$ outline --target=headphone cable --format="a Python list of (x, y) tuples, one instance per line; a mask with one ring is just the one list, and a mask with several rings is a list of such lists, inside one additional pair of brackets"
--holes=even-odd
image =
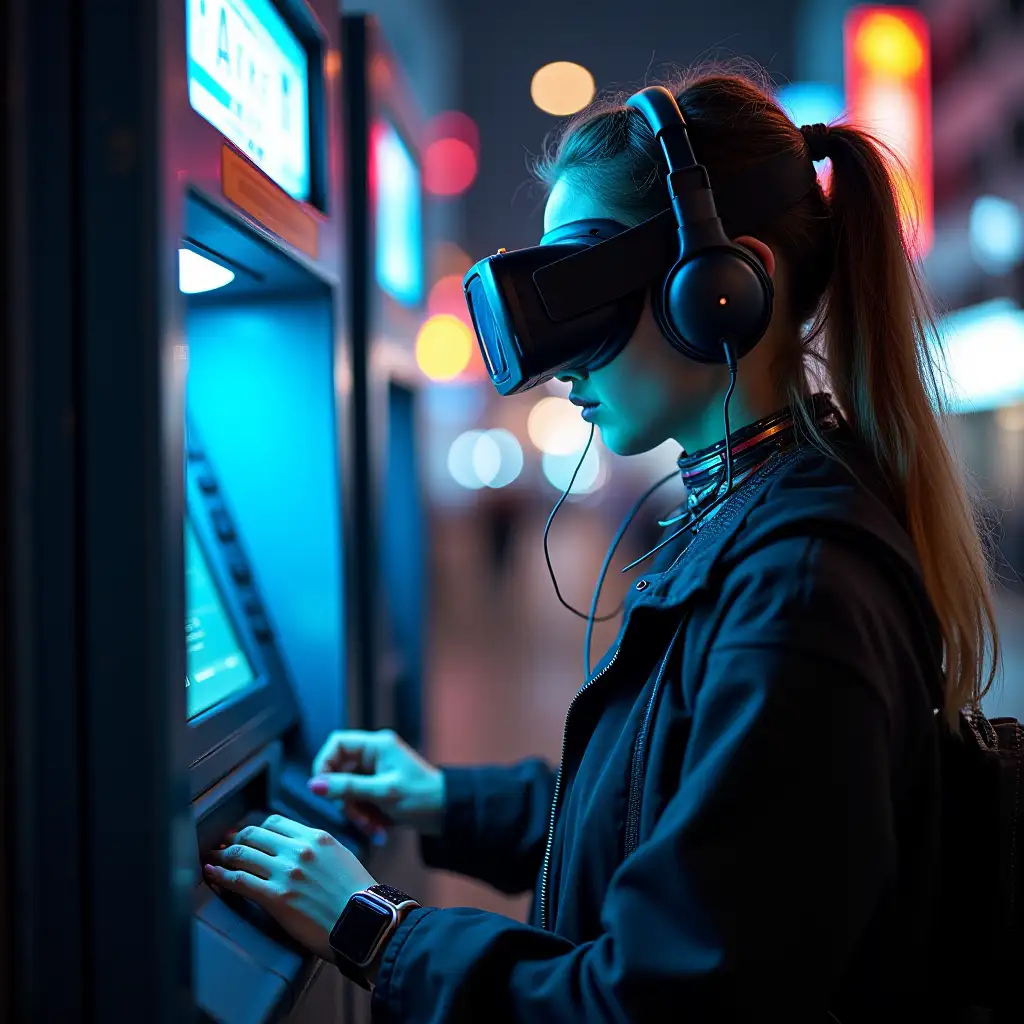
[[(689, 517), (684, 525), (649, 551), (623, 568), (622, 573), (628, 572), (701, 523), (711, 512), (719, 507), (731, 494), (733, 485), (733, 464), (729, 409), (732, 396), (735, 389), (738, 366), (732, 349), (728, 343), (724, 343), (726, 358), (730, 373), (730, 382), (723, 404), (723, 417), (725, 433), (726, 455), (726, 462), (714, 488), (715, 498), (695, 515), (691, 511)], [(685, 517), (685, 512), (683, 515), (667, 521), (664, 525), (671, 525)], [(725, 489), (722, 491), (722, 479), (725, 475)]]
[[(544, 529), (543, 544), (546, 563), (556, 596), (563, 607), (587, 622), (584, 656), (585, 679), (590, 680), (593, 624), (614, 618), (623, 610), (624, 601), (612, 612), (602, 616), (596, 614), (601, 591), (612, 559), (628, 527), (652, 494), (679, 474), (675, 471), (661, 478), (648, 488), (635, 503), (620, 526), (605, 556), (593, 594), (589, 614), (584, 614), (567, 602), (560, 591), (551, 561), (548, 540), (553, 520), (570, 493), (591, 446), (596, 427), (592, 423), (589, 438), (568, 485), (551, 511)], [(723, 414), (726, 450), (726, 463), (715, 487), (716, 498), (696, 515), (691, 515), (686, 524), (645, 554), (622, 569), (620, 573), (625, 573), (646, 560), (699, 523), (730, 496), (733, 484), (732, 446), (730, 435), (729, 405), (736, 386), (737, 364), (732, 348), (728, 343), (724, 343), (726, 360), (730, 373), (730, 383), (723, 402)], [(722, 479), (725, 475), (725, 490), (720, 494)]]
[[(599, 593), (593, 597), (589, 614), (580, 611), (566, 601), (560, 590), (550, 557), (549, 544), (549, 534), (554, 518), (570, 493), (588, 452), (594, 437), (595, 428), (592, 424), (589, 439), (568, 485), (549, 515), (544, 529), (543, 544), (546, 564), (558, 600), (564, 607), (578, 617), (587, 620), (588, 624), (606, 621), (617, 616), (622, 609), (622, 603), (612, 612), (602, 616), (596, 616), (596, 609)], [(606, 557), (598, 583), (603, 582), (610, 561), (627, 528), (651, 494), (666, 483), (678, 476), (678, 472), (674, 471), (653, 484), (636, 502), (620, 527)]]

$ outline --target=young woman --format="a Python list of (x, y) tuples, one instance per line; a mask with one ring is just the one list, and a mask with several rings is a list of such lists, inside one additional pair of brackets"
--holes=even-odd
[[(875, 141), (851, 126), (796, 128), (763, 89), (743, 77), (700, 72), (674, 90), (698, 160), (706, 166), (724, 226), (773, 282), (774, 303), (764, 336), (739, 362), (731, 396), (731, 497), (719, 505), (725, 452), (721, 407), (730, 383), (729, 367), (688, 360), (667, 338), (664, 318), (647, 292), (626, 345), (609, 363), (562, 373), (611, 451), (641, 454), (671, 437), (685, 449), (680, 464), (701, 529), (685, 536), (635, 580), (618, 640), (569, 709), (560, 774), (536, 760), (509, 767), (435, 769), (388, 733), (335, 734), (316, 760), (311, 788), (345, 801), (355, 815), (417, 827), (427, 863), (478, 877), (507, 892), (535, 891), (532, 919), (526, 925), (480, 910), (419, 908), (408, 903), (361, 948), (353, 934), (350, 898), (375, 881), (336, 841), (277, 818), (241, 835), (208, 877), (262, 903), (312, 949), (375, 984), (375, 1019), (405, 1024), (490, 1021), (527, 1022), (928, 1019), (936, 901), (939, 732), (987, 689), (997, 650), (987, 570), (965, 485), (944, 442), (928, 340), (929, 318), (900, 226), (898, 188)], [(629, 105), (599, 102), (572, 121), (540, 167), (549, 191), (544, 230), (555, 239), (584, 221), (636, 226), (669, 209), (665, 164), (648, 121)], [(808, 183), (796, 196), (779, 190), (778, 161), (803, 169)], [(832, 160), (828, 196), (814, 182), (811, 160)], [(816, 374), (833, 397), (813, 393)]]

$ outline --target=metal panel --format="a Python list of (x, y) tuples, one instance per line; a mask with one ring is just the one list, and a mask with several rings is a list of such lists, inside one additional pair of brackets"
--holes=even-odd
[(82, 3), (76, 43), (80, 61), (81, 152), (76, 181), (82, 231), (76, 257), (81, 298), (79, 345), (81, 401), (80, 434), (82, 573), (79, 608), (83, 616), (83, 722), (87, 735), (83, 764), (85, 785), (84, 862), (91, 899), (87, 943), (80, 952), (90, 981), (90, 1009), (97, 1020), (184, 1021), (190, 1013), (187, 934), (190, 854), (181, 725), (184, 718), (182, 425), (184, 365), (165, 326), (170, 297), (176, 292), (176, 255), (163, 245), (160, 91), (162, 72), (158, 4), (134, 0)]
[(4, 389), (0, 401), (4, 424), (4, 528), (0, 558), (4, 594), (0, 713), (2, 717), (4, 879), (2, 1018), (19, 1022), (58, 1020), (73, 1024), (85, 1020), (86, 980), (78, 957), (54, 961), (54, 948), (79, 949), (84, 941), (88, 898), (81, 855), (82, 796), (79, 784), (81, 741), (78, 718), (81, 689), (78, 658), (75, 438), (76, 386), (75, 320), (78, 308), (74, 255), (78, 226), (74, 187), (77, 65), (74, 47), (76, 25), (74, 4), (60, 0), (18, 0), (5, 6), (7, 95), (3, 163), (8, 176), (2, 192), (9, 257), (5, 265)]

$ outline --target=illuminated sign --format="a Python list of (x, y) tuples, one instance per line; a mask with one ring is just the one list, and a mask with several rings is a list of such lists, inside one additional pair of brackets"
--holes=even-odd
[(926, 18), (915, 10), (893, 7), (856, 7), (846, 15), (844, 31), (847, 108), (851, 121), (873, 132), (894, 151), (906, 169), (907, 176), (900, 175), (897, 187), (905, 228), (918, 256), (926, 255), (933, 242), (933, 199), (930, 64), (930, 40)]
[(306, 202), (310, 198), (309, 76), (307, 51), (269, 0), (186, 0), (189, 101), (193, 109), (226, 137), (292, 197)]
[(375, 221), (375, 274), (379, 286), (400, 303), (414, 307), (422, 302), (424, 289), (424, 267), (422, 225), (422, 205), (420, 172), (411, 152), (392, 124), (382, 120), (373, 125), (370, 142), (370, 189)]

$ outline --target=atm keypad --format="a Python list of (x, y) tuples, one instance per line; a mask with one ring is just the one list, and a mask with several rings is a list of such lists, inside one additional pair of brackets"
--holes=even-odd
[(229, 542), (235, 539), (236, 534), (230, 518), (226, 510), (222, 508), (211, 510), (211, 517), (217, 533), (218, 538), (223, 542)]
[(237, 560), (232, 562), (230, 568), (231, 574), (236, 583), (245, 586), (252, 582), (252, 576), (251, 571), (246, 563)]

